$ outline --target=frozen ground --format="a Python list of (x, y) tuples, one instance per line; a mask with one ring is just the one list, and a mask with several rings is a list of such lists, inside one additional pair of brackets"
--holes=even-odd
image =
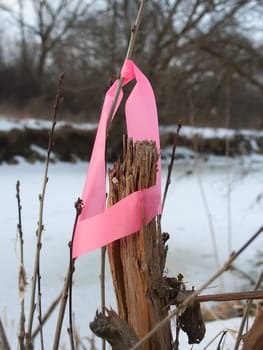
[[(198, 287), (218, 268), (214, 254), (218, 254), (219, 263), (222, 264), (232, 250), (237, 249), (263, 224), (263, 203), (260, 196), (263, 192), (262, 163), (247, 160), (234, 160), (227, 169), (219, 162), (213, 160), (207, 163), (200, 163), (199, 172), (194, 171), (194, 163), (175, 164), (172, 181), (170, 186), (162, 220), (162, 229), (170, 233), (169, 250), (167, 265), (167, 273), (172, 276), (182, 272), (189, 284)], [(18, 179), (21, 183), (22, 213), (27, 275), (29, 285), (32, 272), (35, 237), (38, 212), (38, 195), (41, 191), (43, 172), (43, 164), (30, 165), (22, 161), (18, 165), (12, 166), (4, 165), (0, 166), (1, 182), (1, 210), (0, 215), (1, 235), (0, 258), (0, 273), (2, 277), (0, 289), (2, 317), (8, 325), (8, 334), (14, 348), (19, 311), (17, 290), (18, 249), (16, 232), (17, 208), (15, 193), (15, 184)], [(43, 237), (42, 259), (41, 260), (44, 310), (58, 294), (61, 289), (68, 261), (68, 250), (67, 243), (70, 239), (74, 216), (74, 202), (81, 193), (87, 167), (84, 163), (74, 164), (58, 163), (50, 167), (44, 214), (45, 231)], [(100, 303), (99, 292), (99, 250), (78, 259), (75, 276), (74, 299), (75, 319), (82, 336), (89, 334), (88, 325)], [(238, 266), (256, 278), (258, 272), (254, 265), (258, 253), (262, 252), (262, 236), (249, 249), (238, 261)], [(221, 289), (236, 291), (243, 288), (245, 282), (228, 274), (224, 279), (216, 282), (212, 291), (216, 292)], [(209, 325), (206, 340), (194, 349), (202, 349), (205, 343), (218, 331), (228, 327), (236, 328), (237, 320), (231, 320), (229, 324), (220, 322)], [(109, 274), (107, 272), (107, 304), (114, 307), (115, 303)], [(216, 247), (213, 245), (209, 226), (208, 215), (211, 217), (216, 238)], [(53, 335), (54, 323), (46, 329), (48, 348)], [(203, 189), (209, 210), (209, 214), (205, 209), (201, 188)], [(231, 240), (227, 228), (231, 222)], [(185, 345), (181, 339), (182, 349), (188, 349)], [(233, 337), (228, 335), (230, 345)], [(228, 183), (231, 190), (228, 196)]]
[[(167, 264), (167, 274), (172, 276), (182, 273), (189, 286), (199, 287), (227, 258), (232, 250), (238, 249), (263, 223), (263, 158), (257, 155), (232, 159), (227, 162), (224, 158), (209, 157), (207, 161), (200, 160), (197, 167), (188, 150), (181, 149), (180, 152), (188, 152), (189, 156), (175, 162), (172, 179), (162, 219), (162, 230), (170, 233), (169, 250)], [(0, 233), (1, 237), (0, 254), (0, 314), (6, 326), (12, 349), (16, 349), (16, 336), (18, 327), (19, 309), (17, 286), (18, 257), (17, 230), (17, 205), (15, 195), (15, 186), (18, 179), (21, 185), (22, 215), (25, 246), (25, 262), (29, 287), (29, 292), (34, 258), (35, 233), (38, 219), (38, 196), (41, 191), (43, 178), (43, 164), (39, 163), (31, 165), (21, 160), (18, 165), (0, 165)], [(81, 194), (88, 164), (80, 162), (76, 164), (57, 163), (50, 166), (44, 213), (44, 230), (41, 264), (42, 275), (43, 309), (45, 310), (60, 292), (67, 267), (69, 253), (67, 244), (70, 239), (75, 215), (74, 203)], [(78, 259), (74, 279), (74, 299), (75, 321), (82, 336), (90, 335), (88, 324), (92, 319), (100, 303), (99, 290), (99, 271), (100, 251), (95, 251)], [(260, 236), (237, 262), (238, 267), (244, 270), (256, 279), (259, 271), (254, 264), (262, 257), (263, 240)], [(224, 290), (237, 291), (246, 287), (247, 281), (229, 273), (213, 284), (213, 288), (205, 292), (210, 293)], [(227, 328), (237, 330), (239, 323), (239, 318), (225, 321), (219, 321), (208, 324), (206, 338), (200, 345), (194, 345), (193, 350), (202, 349), (219, 332)], [(45, 329), (46, 349), (51, 348), (56, 318), (56, 313)], [(115, 303), (109, 271), (107, 271), (107, 296), (106, 305), (115, 307)], [(224, 349), (233, 349), (234, 335), (229, 331)], [(180, 348), (186, 350), (191, 349), (183, 335)], [(64, 344), (68, 343), (66, 328), (68, 323), (66, 318), (63, 336)], [(9, 127), (0, 120), (0, 130)], [(164, 183), (167, 164), (163, 164)], [(28, 308), (30, 294), (26, 294), (26, 304)], [(215, 349), (217, 343), (213, 343), (208, 349)], [(210, 232), (214, 232), (214, 242)], [(29, 120), (30, 125), (37, 122)]]
[[(201, 135), (206, 138), (213, 138), (215, 137), (222, 138), (234, 136), (236, 134), (244, 135), (248, 137), (255, 136), (263, 136), (263, 131), (249, 130), (240, 130), (219, 128), (205, 127), (206, 128), (200, 127), (183, 126), (180, 132), (180, 135), (190, 137), (195, 134), (196, 135)], [(21, 129), (26, 128), (38, 129), (45, 128), (50, 128), (50, 121), (41, 119), (35, 119), (30, 117), (26, 118), (19, 119), (11, 118), (0, 115), (0, 130), (9, 131), (13, 128)], [(97, 128), (97, 123), (78, 123), (63, 121), (58, 121), (57, 127), (65, 126), (66, 125), (70, 125), (75, 128), (79, 128), (88, 130)], [(160, 126), (160, 133), (175, 132), (177, 126), (173, 125), (169, 125), (165, 126)]]
[[(24, 118), (19, 120), (17, 119), (8, 118), (0, 115), (0, 130), (5, 131), (9, 131), (12, 129), (22, 129), (26, 128), (35, 129), (49, 129), (51, 125), (51, 122), (47, 120), (36, 119), (32, 118)], [(96, 129), (98, 124), (94, 123), (69, 123), (64, 121), (60, 121), (57, 123), (57, 127), (62, 127), (66, 125), (70, 125), (75, 128), (79, 128), (87, 130)]]

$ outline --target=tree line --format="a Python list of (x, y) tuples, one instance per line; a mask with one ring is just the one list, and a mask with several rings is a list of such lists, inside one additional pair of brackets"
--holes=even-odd
[[(161, 123), (174, 124), (183, 119), (184, 124), (263, 128), (263, 58), (262, 23), (263, 11), (262, 0), (149, 0), (145, 9), (142, 23), (136, 44), (134, 59), (149, 78), (156, 93)], [(0, 1), (0, 103), (3, 108), (25, 112), (32, 116), (47, 116), (53, 100), (59, 73), (65, 72), (63, 112), (65, 118), (89, 121), (97, 121), (104, 93), (113, 77), (117, 77), (125, 55), (131, 30), (140, 0), (103, 0), (99, 1), (81, 0), (16, 0), (12, 6)]]

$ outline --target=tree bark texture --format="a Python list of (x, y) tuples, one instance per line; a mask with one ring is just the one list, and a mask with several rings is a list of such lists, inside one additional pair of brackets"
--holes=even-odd
[[(167, 316), (168, 310), (165, 306), (165, 301), (159, 292), (162, 281), (167, 249), (162, 240), (160, 225), (160, 221), (157, 216), (149, 224), (144, 226), (141, 231), (119, 240), (112, 243), (108, 248), (109, 261), (116, 295), (119, 316), (128, 323), (129, 327), (133, 328), (136, 334), (139, 339), (152, 329), (157, 323)], [(129, 194), (137, 190), (143, 189), (155, 184), (156, 180), (158, 154), (155, 143), (150, 141), (139, 141), (134, 144), (129, 139), (124, 145), (124, 159), (122, 163), (119, 161), (115, 163), (113, 168), (109, 172), (109, 194), (108, 205), (111, 206)], [(172, 338), (169, 324), (143, 345), (143, 350), (167, 350), (172, 349)]]
[(258, 303), (257, 313), (254, 322), (251, 328), (248, 333), (244, 336), (244, 342), (242, 350), (262, 350), (263, 348), (263, 302)]

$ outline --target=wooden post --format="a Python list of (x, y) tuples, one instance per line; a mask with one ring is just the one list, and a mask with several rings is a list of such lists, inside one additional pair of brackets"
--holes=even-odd
[[(165, 307), (165, 301), (158, 290), (162, 284), (166, 255), (166, 248), (163, 242), (160, 227), (160, 222), (158, 217), (156, 217), (140, 231), (127, 237), (114, 242), (108, 247), (109, 260), (117, 301), (119, 317), (127, 322), (129, 327), (133, 328), (139, 340), (160, 321), (167, 316), (168, 311)], [(109, 172), (109, 194), (108, 205), (112, 205), (129, 194), (137, 190), (143, 189), (155, 184), (156, 180), (157, 164), (158, 156), (155, 143), (150, 141), (144, 141), (136, 142), (134, 146), (132, 141), (128, 140), (124, 145), (124, 161), (115, 163), (113, 168)], [(149, 341), (144, 343), (143, 350), (172, 350), (172, 338), (169, 324), (153, 336)]]

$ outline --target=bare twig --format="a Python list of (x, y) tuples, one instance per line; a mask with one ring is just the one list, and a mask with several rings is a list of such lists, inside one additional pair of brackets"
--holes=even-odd
[(2, 323), (1, 318), (0, 319), (0, 349), (3, 350), (11, 350), (11, 349), (7, 340), (6, 334)]
[[(131, 34), (129, 43), (126, 55), (126, 59), (131, 59), (133, 54), (134, 47), (137, 35), (141, 22), (144, 8), (147, 2), (147, 0), (141, 0), (136, 19), (133, 26), (131, 30)], [(109, 124), (111, 120), (114, 113), (115, 109), (120, 93), (122, 87), (123, 79), (121, 76), (118, 81), (118, 85), (116, 91), (110, 111), (108, 121)]]
[(221, 345), (224, 340), (227, 333), (226, 329), (225, 331), (222, 332), (220, 339), (217, 346), (217, 350), (220, 350), (221, 349)]
[[(208, 202), (204, 187), (199, 164), (196, 164), (197, 175), (199, 186), (200, 191), (203, 202), (204, 208), (207, 216), (208, 222), (209, 227), (212, 240), (212, 243), (214, 252), (215, 260), (217, 268), (219, 268), (220, 264), (220, 262), (217, 245), (216, 238), (216, 234), (212, 217), (211, 211)], [(221, 283), (223, 286), (223, 279), (221, 279)]]
[[(192, 137), (194, 152), (195, 150), (195, 167), (197, 174), (197, 176), (200, 192), (204, 206), (205, 211), (207, 216), (210, 233), (211, 234), (213, 249), (214, 251), (215, 261), (218, 269), (220, 265), (219, 255), (218, 255), (215, 231), (211, 214), (203, 184), (201, 171), (199, 159), (198, 140), (195, 134), (194, 133)], [(191, 126), (194, 127), (195, 125), (195, 106), (192, 92), (189, 88), (188, 93), (188, 97), (189, 107), (190, 109), (189, 114)], [(221, 283), (223, 286), (223, 281), (221, 278)]]
[(261, 290), (258, 291), (256, 290), (252, 291), (236, 292), (234, 292), (214, 294), (197, 296), (196, 299), (199, 302), (212, 302), (210, 301), (220, 302), (242, 300), (250, 299), (252, 300), (259, 299), (263, 299), (263, 291)]
[(64, 283), (64, 285), (62, 295), (60, 301), (60, 307), (56, 326), (54, 339), (53, 346), (53, 350), (57, 350), (59, 346), (60, 337), (62, 328), (63, 320), (64, 320), (65, 310), (68, 298), (69, 283), (70, 279), (70, 275), (71, 271), (69, 266), (68, 270)]
[(22, 219), (21, 210), (22, 210), (20, 194), (20, 183), (21, 182), (17, 181), (16, 186), (16, 194), (18, 209), (18, 222), (17, 227), (19, 236), (20, 248), (20, 256), (19, 279), (19, 287), (20, 301), (21, 307), (20, 312), (19, 331), (18, 338), (19, 342), (20, 350), (24, 350), (25, 330), (25, 306), (24, 297), (26, 282), (26, 278), (24, 264), (24, 245), (22, 225)]
[[(241, 342), (243, 330), (247, 319), (249, 314), (249, 311), (253, 302), (253, 299), (257, 299), (255, 298), (256, 297), (252, 298), (248, 301), (245, 309), (244, 312), (240, 326), (237, 337), (234, 350), (238, 350), (240, 342)], [(255, 286), (255, 294), (259, 292), (263, 293), (262, 291), (257, 291), (263, 279), (263, 271), (262, 271)], [(262, 294), (261, 299), (263, 299), (263, 295)], [(245, 298), (248, 299), (250, 298)]]
[(203, 350), (207, 350), (210, 346), (211, 344), (215, 342), (218, 337), (220, 336), (219, 345), (222, 340), (220, 339), (223, 339), (226, 335), (228, 331), (226, 330), (222, 330), (224, 331), (221, 331), (217, 334), (213, 338), (203, 349)]
[(174, 317), (179, 315), (189, 304), (193, 302), (198, 295), (223, 273), (229, 269), (234, 260), (236, 260), (251, 243), (263, 232), (263, 225), (238, 251), (231, 254), (228, 259), (220, 269), (218, 269), (216, 273), (212, 276), (198, 289), (186, 298), (179, 306), (160, 322), (148, 333), (134, 346), (129, 349), (131, 350), (135, 350), (139, 348), (145, 341), (149, 339), (160, 329), (164, 326)]
[[(103, 314), (105, 315), (105, 265), (106, 251), (106, 247), (102, 247), (101, 250), (101, 269), (100, 276), (101, 302), (101, 309)], [(105, 350), (106, 346), (106, 344), (105, 339), (102, 339), (102, 350)]]
[(169, 186), (171, 182), (171, 177), (174, 161), (175, 157), (175, 153), (179, 138), (180, 130), (182, 126), (181, 120), (177, 127), (177, 128), (174, 140), (171, 157), (170, 159), (170, 163), (168, 166), (168, 170), (165, 187), (163, 197), (162, 205), (162, 209), (164, 209), (164, 207)]
[[(26, 337), (26, 349), (32, 349), (32, 330), (33, 322), (35, 307), (35, 298), (37, 281), (40, 280), (40, 258), (41, 244), (42, 233), (44, 228), (43, 221), (44, 201), (48, 179), (48, 172), (50, 160), (51, 153), (54, 139), (54, 133), (57, 120), (57, 114), (60, 102), (61, 94), (61, 90), (62, 84), (64, 77), (64, 73), (60, 77), (57, 88), (57, 92), (54, 105), (54, 110), (52, 126), (50, 131), (49, 140), (45, 165), (42, 193), (39, 196), (39, 214), (37, 232), (37, 241), (35, 255), (34, 269), (32, 281), (31, 298), (29, 316), (27, 332)], [(41, 326), (41, 290), (38, 291), (39, 296), (38, 300), (39, 304), (39, 321)], [(40, 286), (39, 282), (37, 286)]]
[[(62, 295), (62, 293), (60, 293), (58, 297), (54, 300), (44, 315), (43, 314), (42, 321), (42, 325), (41, 325), (42, 327), (47, 320), (48, 320), (52, 313), (54, 311), (58, 304), (61, 299)], [(32, 333), (32, 337), (33, 339), (37, 336), (40, 331), (40, 325), (38, 325), (38, 326)]]
[(74, 334), (73, 319), (72, 297), (73, 276), (74, 271), (75, 267), (75, 259), (72, 258), (72, 243), (74, 239), (77, 222), (79, 216), (82, 210), (83, 205), (82, 201), (79, 197), (76, 203), (75, 202), (76, 216), (71, 241), (69, 245), (70, 249), (69, 262), (69, 270), (70, 274), (69, 279), (69, 330), (68, 328), (69, 333), (71, 346), (71, 350), (74, 350), (75, 348)]
[(38, 318), (40, 329), (40, 338), (41, 350), (44, 350), (44, 340), (42, 322), (42, 300), (41, 283), (40, 267), (40, 263), (38, 266), (37, 275), (37, 281), (38, 299)]
[[(233, 251), (232, 250), (232, 223), (231, 218), (232, 220), (231, 195), (231, 189), (232, 187), (230, 181), (230, 168), (229, 164), (230, 146), (230, 139), (229, 134), (228, 136), (226, 132), (225, 141), (225, 168), (226, 172), (227, 188), (227, 212), (228, 234), (228, 242), (229, 252)], [(227, 78), (226, 77), (225, 90), (226, 107), (225, 112), (225, 128), (229, 131), (231, 112), (231, 100), (229, 83), (229, 79)]]
[(75, 261), (72, 257), (72, 244), (74, 237), (78, 219), (83, 207), (83, 202), (79, 197), (75, 204), (76, 214), (72, 235), (72, 239), (69, 243), (70, 251), (70, 260), (67, 274), (65, 280), (61, 299), (60, 308), (57, 321), (55, 333), (53, 346), (53, 350), (57, 350), (59, 346), (60, 338), (65, 312), (66, 304), (67, 304), (68, 296), (70, 293), (69, 312), (69, 328), (68, 330), (70, 338), (71, 345), (74, 349), (74, 336), (73, 332), (72, 311), (72, 279), (74, 271)]
[(247, 272), (244, 271), (237, 267), (233, 265), (232, 265), (230, 270), (239, 274), (242, 278), (243, 279), (244, 279), (248, 280), (251, 285), (255, 285), (256, 283), (256, 282), (252, 276)]

